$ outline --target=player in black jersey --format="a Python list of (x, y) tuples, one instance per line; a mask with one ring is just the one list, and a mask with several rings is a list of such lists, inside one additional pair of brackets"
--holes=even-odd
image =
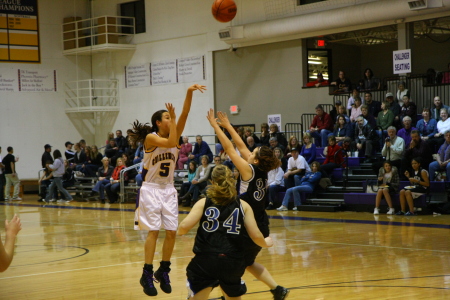
[[(211, 125), (214, 129), (225, 151), (229, 156), (235, 166), (239, 170), (241, 178), (239, 197), (247, 202), (252, 208), (258, 227), (265, 237), (269, 236), (269, 223), (265, 208), (267, 193), (267, 173), (271, 170), (276, 168), (280, 165), (280, 161), (275, 156), (273, 152), (269, 147), (265, 146), (255, 148), (253, 152), (249, 151), (242, 139), (233, 128), (226, 114), (222, 112), (217, 113), (217, 119), (214, 115), (214, 109), (209, 110), (207, 117)], [(277, 284), (267, 269), (262, 265), (254, 261), (261, 248), (247, 238), (245, 253), (245, 258), (247, 266), (247, 270), (255, 276), (259, 280), (263, 282), (270, 288), (275, 300), (283, 300), (288, 296), (289, 290)], [(238, 154), (229, 140), (219, 126), (218, 122), (220, 122), (220, 126), (227, 129), (241, 154)]]
[(241, 278), (245, 271), (245, 242), (248, 234), (256, 244), (262, 247), (270, 247), (274, 244), (269, 236), (265, 238), (258, 228), (251, 207), (244, 201), (238, 199), (235, 187), (235, 181), (229, 168), (223, 165), (217, 165), (212, 172), (212, 184), (207, 191), (207, 198), (199, 200), (194, 206), (189, 214), (180, 224), (177, 234), (181, 235), (185, 234), (197, 224), (199, 224), (193, 250), (195, 256), (187, 267), (187, 273), (190, 295), (195, 299), (207, 299), (213, 288), (219, 285), (229, 299), (241, 299), (241, 295), (245, 294), (247, 289)]

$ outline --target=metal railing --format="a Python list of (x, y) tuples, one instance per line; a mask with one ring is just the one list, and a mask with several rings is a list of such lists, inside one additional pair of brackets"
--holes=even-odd
[(120, 185), (120, 192), (119, 194), (120, 202), (123, 203), (125, 199), (125, 182), (124, 173), (128, 171), (134, 169), (138, 170), (140, 166), (140, 163), (139, 163), (126, 168), (125, 168), (120, 171), (119, 179)]

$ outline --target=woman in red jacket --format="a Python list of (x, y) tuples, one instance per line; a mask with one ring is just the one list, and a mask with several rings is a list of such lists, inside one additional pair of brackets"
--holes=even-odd
[[(321, 170), (329, 177), (334, 169), (340, 167), (343, 161), (343, 153), (338, 151), (342, 148), (336, 143), (336, 139), (334, 136), (330, 136), (329, 138), (328, 136), (328, 145), (325, 149), (324, 147), (324, 153), (323, 153), (326, 157), (326, 158), (322, 166), (321, 165)], [(335, 154), (338, 153), (337, 155)]]

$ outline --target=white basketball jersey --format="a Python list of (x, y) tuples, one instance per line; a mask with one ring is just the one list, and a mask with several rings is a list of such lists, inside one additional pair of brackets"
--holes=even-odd
[[(143, 181), (151, 183), (155, 183), (163, 185), (168, 184), (173, 184), (175, 167), (179, 152), (180, 146), (177, 145), (176, 147), (170, 148), (155, 147), (150, 150), (145, 149), (144, 156), (144, 166), (142, 174)], [(155, 132), (151, 134), (158, 135)]]

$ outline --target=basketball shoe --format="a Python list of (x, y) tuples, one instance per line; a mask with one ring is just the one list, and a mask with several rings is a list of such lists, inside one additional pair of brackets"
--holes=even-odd
[(273, 295), (274, 298), (272, 299), (277, 300), (282, 300), (286, 299), (289, 293), (289, 291), (288, 289), (278, 285), (275, 289), (271, 290), (270, 290)]
[(142, 276), (140, 280), (140, 283), (143, 288), (144, 293), (149, 296), (155, 296), (157, 295), (157, 291), (154, 285), (155, 278), (152, 276), (154, 275), (153, 272), (148, 271), (144, 269), (143, 272)]
[(160, 267), (154, 274), (156, 281), (160, 283), (160, 287), (163, 292), (167, 293), (171, 293), (172, 291), (170, 283), (170, 279), (169, 276), (170, 268), (169, 271), (163, 271)]

